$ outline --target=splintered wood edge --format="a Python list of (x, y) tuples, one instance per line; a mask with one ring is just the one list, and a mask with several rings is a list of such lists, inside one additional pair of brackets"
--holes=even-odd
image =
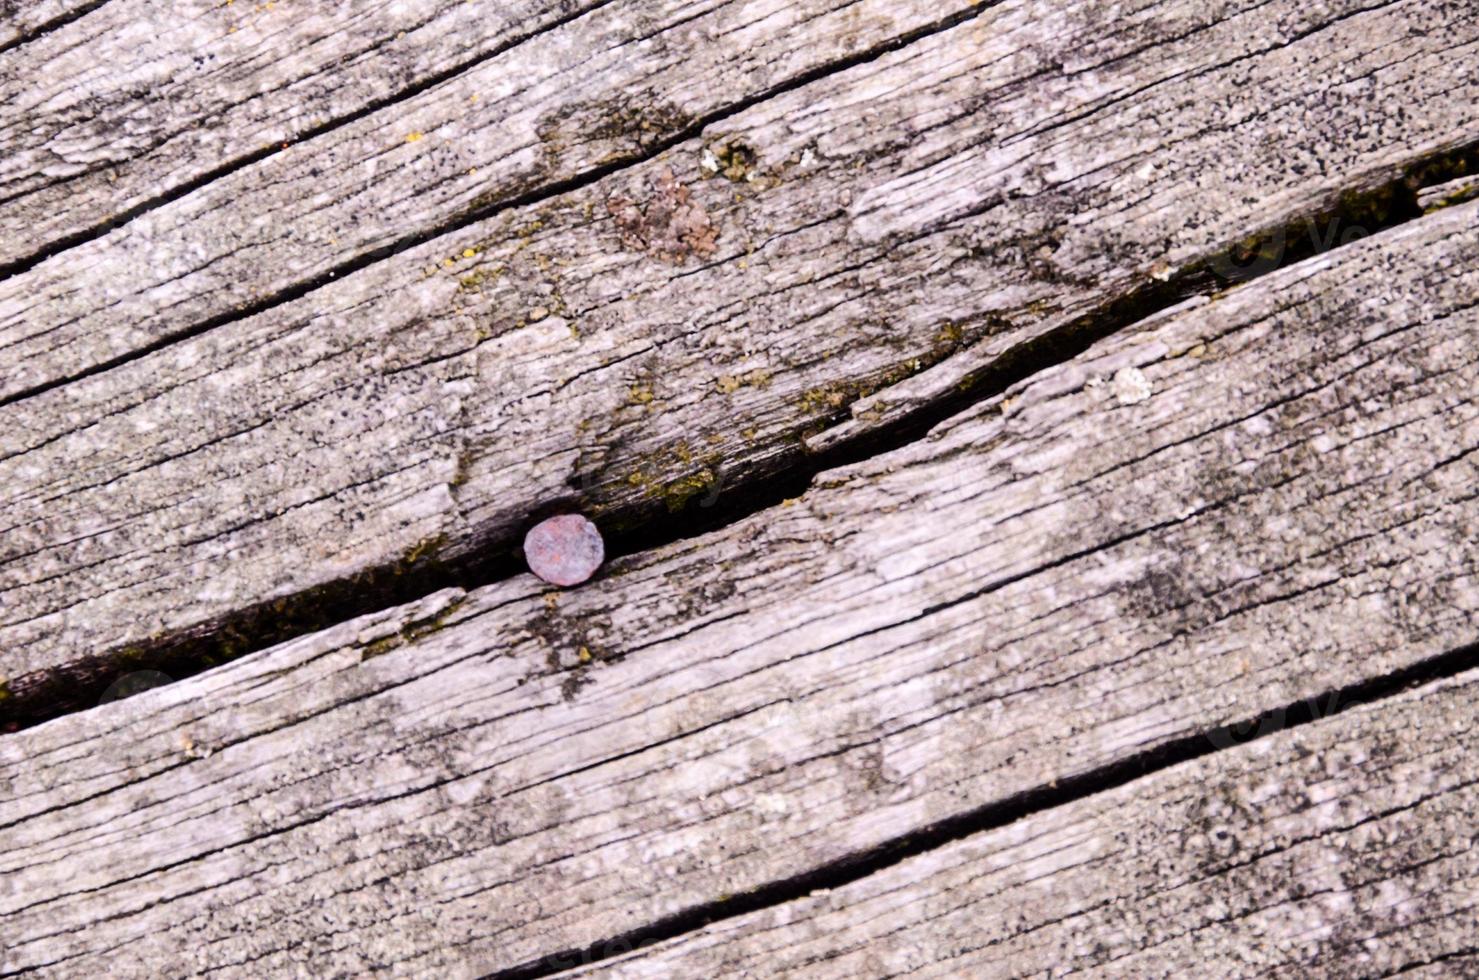
[(127, 969), (360, 972), (372, 965), (458, 976), (533, 963), (607, 943), (663, 919), (863, 854), (954, 816), (1154, 751), (1155, 747), (1409, 667), (1470, 642), (1479, 608), (1479, 519), (1473, 493), (1479, 429), (1474, 205), (1452, 209), (1269, 276), (1151, 329), (1118, 336), (893, 453), (826, 475), (799, 500), (712, 534), (617, 562), (608, 575), (572, 592), (542, 592), (526, 577), (353, 624), (202, 676), (0, 740), (0, 912), (8, 923), (4, 968)]

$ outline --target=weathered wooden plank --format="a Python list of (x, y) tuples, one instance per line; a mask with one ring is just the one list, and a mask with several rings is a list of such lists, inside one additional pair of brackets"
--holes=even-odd
[(8, 50), (41, 36), (45, 32), (60, 26), (72, 19), (82, 16), (108, 0), (0, 0), (0, 51)]
[(1479, 869), (1472, 814), (1479, 805), (1479, 767), (1471, 748), (1479, 728), (1479, 671), (1181, 765), (1119, 788), (950, 844), (838, 889), (713, 925), (689, 935), (574, 974), (624, 978), (792, 976), (823, 978), (1060, 976), (1079, 972), (1132, 977), (1385, 977), (1443, 959), (1433, 976), (1472, 976)]
[[(1006, 3), (963, 25), (758, 105), (665, 155), (533, 208), (519, 209), (365, 269), (290, 303), (98, 375), (0, 409), (1, 548), (0, 669), (17, 695), (105, 654), (228, 623), (245, 608), (282, 599), (312, 604), (316, 588), (376, 568), (458, 561), (513, 541), (533, 510), (562, 500), (584, 506), (612, 527), (784, 468), (801, 456), (800, 437), (831, 420), (859, 393), (985, 338), (1003, 348), (1040, 335), (1101, 301), (1201, 262), (1273, 215), (1306, 213), (1348, 187), (1379, 179), (1477, 131), (1475, 79), (1466, 69), (1479, 18), (1469, 3), (1390, 2), (1370, 11), (1275, 0), (1274, 4), (1190, 4), (1107, 11), (1078, 4)], [(709, 152), (730, 151), (731, 173), (695, 181)]]
[[(600, 167), (638, 159), (716, 111), (752, 99), (823, 67), (969, 10), (968, 1), (818, 0), (801, 4), (775, 0), (657, 0), (604, 6), (552, 29), (532, 32), (519, 10), (508, 11), (515, 36), (535, 36), (427, 90), (242, 169), (109, 234), (0, 284), (0, 350), (9, 363), (0, 397), (74, 375), (343, 267), (378, 249), (442, 229), (459, 215), (518, 198)], [(177, 183), (219, 166), (219, 151), (201, 154), (187, 145), (156, 165), (178, 170)], [(332, 53), (379, 36), (373, 25), (330, 33), (330, 25), (312, 25)], [(16, 177), (47, 182), (36, 161), (55, 142), (43, 133), (37, 150), (14, 155)], [(25, 198), (8, 206), (0, 227), (43, 229)], [(160, 117), (173, 130), (182, 123), (152, 104), (134, 101), (129, 111)], [(172, 38), (162, 43), (171, 56), (188, 60), (194, 47)], [(260, 65), (247, 63), (241, 84), (265, 85)], [(64, 222), (68, 216), (42, 195), (33, 207)], [(337, 70), (323, 73), (324, 83), (352, 87), (353, 76)], [(316, 101), (288, 91), (297, 112), (312, 112)], [(101, 116), (92, 126), (119, 140), (115, 121)], [(76, 51), (91, 67), (96, 53), (90, 45)], [(147, 188), (162, 186), (156, 175), (145, 176)], [(212, 87), (212, 99), (230, 96)]]
[[(146, 0), (113, 0), (92, 13), (0, 57), (0, 201), (0, 267), (101, 228), (138, 208), (325, 127), (493, 53), (600, 4), (599, 0), (469, 3), (464, 0), (409, 0), (354, 4), (188, 0), (163, 4)], [(73, 265), (73, 280), (87, 263)]]
[(618, 561), (610, 575), (571, 592), (543, 594), (529, 575), (336, 632), (0, 740), (0, 912), (8, 926), (4, 969), (204, 971), (472, 975), (600, 942), (671, 915), (860, 853), (936, 822), (1260, 713), (1405, 668), (1472, 641), (1479, 618), (1479, 463), (1477, 203), (1451, 209), (1272, 275), (1110, 340), (936, 430), (929, 439), (823, 477), (800, 499), (712, 534)]

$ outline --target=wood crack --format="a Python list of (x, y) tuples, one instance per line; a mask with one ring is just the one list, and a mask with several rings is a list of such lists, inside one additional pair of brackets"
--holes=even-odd
[[(765, 102), (833, 75), (875, 61), (887, 54), (971, 20), (1000, 0), (981, 0), (973, 6), (904, 33), (863, 51), (808, 68), (781, 82), (703, 114), (686, 125), (618, 159), (467, 210), (455, 216), (354, 255), (319, 274), (156, 339), (144, 345), (74, 372), (0, 396), (0, 409), (117, 368), (216, 329), (302, 297), (342, 277), (499, 214), (532, 207), (585, 188), (612, 175), (648, 162), (667, 150), (701, 134), (705, 129)], [(22, 273), (63, 251), (99, 237), (142, 214), (155, 210), (279, 151), (270, 146), (203, 175), (88, 230), (72, 235), (27, 258), (0, 266), (0, 281)], [(378, 101), (321, 126), (304, 132), (299, 142), (340, 128), (432, 88), (538, 34), (556, 29), (612, 1), (601, 0), (533, 33), (500, 45), (498, 49), (470, 62), (427, 79), (389, 99)]]
[[(1364, 705), (1402, 745), (1404, 765), (1435, 777), (1417, 786), (1388, 756), (1392, 793), (1356, 808), (1297, 817), (1237, 851), (1192, 842), (1178, 854), (1142, 834), (1141, 856), (1177, 856), (1175, 868), (1137, 876), (1131, 904), (1154, 914), (1159, 886), (1206, 872), (1204, 852), (1234, 865), (1338, 816), (1342, 825), (1458, 778), (1463, 734), (1443, 711), (1388, 707), (1405, 686), (1463, 671), (1475, 662), (1471, 486), (1456, 469), (1438, 469), (1419, 500), (1399, 485), (1472, 442), (1470, 314), (1445, 322), (1438, 314), (1470, 302), (1471, 205), (1125, 332), (932, 430), (929, 438), (821, 477), (801, 498), (697, 542), (623, 560), (588, 588), (546, 596), (524, 576), (463, 597), (452, 620), (381, 657), (368, 654), (428, 620), (425, 606), (350, 623), (148, 695), (134, 713), (112, 706), (14, 737), (0, 762), (0, 778), (15, 788), (1, 866), (13, 871), (17, 969), (66, 956), (77, 967), (110, 946), (121, 963), (188, 948), (193, 970), (221, 969), (255, 956), (269, 972), (293, 954), (261, 950), (301, 938), (328, 972), (382, 962), (409, 973), (453, 958), (507, 974), (608, 959), (640, 937), (684, 937), (653, 955), (745, 932), (748, 922), (688, 935), (705, 920), (773, 908), (833, 879), (865, 896), (903, 848), (927, 864), (982, 853), (962, 836), (1022, 813), (1063, 856), (1003, 857), (1041, 881), (1115, 849), (1115, 830), (1073, 823), (1154, 786), (1177, 759), (1239, 759), (1191, 767), (1168, 783), (1196, 806), (1196, 772), (1238, 770), (1246, 807), (1262, 805), (1260, 763), (1287, 769), (1288, 751), (1232, 749)], [(1333, 799), (1317, 758), (1282, 778), (1279, 814)], [(928, 927), (941, 958), (1016, 926), (1011, 920), (961, 933), (957, 919)], [(438, 923), (408, 947), (376, 940), (410, 925), (432, 886)], [(580, 670), (576, 643), (598, 653), (584, 689), (566, 696), (561, 673)], [(1037, 577), (963, 603), (954, 597), (1032, 566)], [(1360, 719), (1293, 740), (1345, 748)], [(1138, 402), (1106, 379), (1142, 368), (1151, 393)], [(75, 853), (108, 857), (58, 883), (52, 868)], [(643, 920), (614, 918), (637, 894), (661, 896)], [(1166, 925), (1180, 930), (1245, 908), (1236, 901)], [(146, 775), (177, 760), (185, 729), (196, 768)], [(230, 904), (242, 921), (204, 921), (192, 911)], [(1332, 758), (1324, 772), (1350, 782), (1354, 758)], [(494, 927), (479, 910), (497, 901), (510, 910)], [(821, 969), (841, 976), (856, 957), (844, 954)], [(72, 902), (47, 902), (62, 889), (92, 889)], [(1420, 737), (1404, 735), (1415, 718), (1436, 719)], [(96, 752), (63, 748), (86, 731)], [(1415, 336), (1389, 329), (1401, 317), (1419, 325)], [(1141, 815), (1179, 811), (1161, 797)], [(1421, 873), (1414, 889), (1454, 875)], [(1123, 943), (1064, 964), (1117, 954)], [(1363, 828), (1356, 849), (1382, 843)], [(1084, 472), (1113, 472), (1087, 488)]]
[[(0, 281), (22, 274), (50, 258), (77, 246), (101, 237), (145, 214), (159, 209), (235, 172), (242, 170), (280, 151), (281, 147), (268, 146), (238, 156), (221, 165), (180, 183), (165, 192), (151, 197), (92, 226), (59, 238), (33, 253), (0, 264)], [(613, 0), (597, 0), (571, 10), (532, 30), (505, 40), (487, 51), (423, 78), (389, 95), (372, 100), (354, 110), (305, 128), (293, 141), (300, 143), (342, 128), (398, 103), (412, 99), (542, 34), (553, 31), (609, 4)], [(29, 395), (23, 392), (14, 397), (0, 400), (0, 406)], [(179, 133), (173, 133), (155, 145), (162, 146)], [(99, 0), (87, 9), (95, 9), (110, 0)], [(107, 369), (101, 365), (88, 374)], [(256, 92), (249, 98), (258, 98), (264, 93)], [(301, 83), (302, 78), (292, 80), (291, 84)], [(69, 17), (58, 26), (76, 18)], [(327, 282), (333, 274), (321, 278)]]
[[(0, 55), (34, 41), (85, 16), (103, 6), (111, 0), (87, 0), (19, 33), (10, 39), (0, 43)], [(23, 4), (29, 0), (20, 0)]]
[(1116, 762), (969, 812), (871, 850), (725, 900), (698, 906), (642, 927), (609, 938), (589, 947), (568, 949), (523, 964), (485, 974), (482, 980), (539, 980), (575, 966), (584, 966), (694, 931), (707, 925), (797, 900), (815, 892), (832, 890), (875, 874), (908, 859), (989, 830), (1120, 787), (1161, 770), (1328, 718), (1419, 686), (1479, 667), (1478, 644), (1450, 651), (1386, 675), (1328, 691), (1318, 697), (1301, 699), (1253, 717), (1183, 737)]
[[(1226, 285), (1213, 271), (1251, 248), (1244, 242), (1162, 283), (1150, 282), (1005, 352), (945, 396), (918, 406), (890, 422), (804, 456), (790, 458), (785, 466), (730, 484), (715, 506), (699, 511), (689, 510), (663, 521), (648, 519), (607, 538), (611, 558), (638, 553), (728, 526), (800, 495), (819, 473), (860, 462), (920, 440), (933, 426), (1085, 351), (1096, 342)], [(485, 542), (468, 558), (451, 565), (430, 554), (409, 565), (398, 562), (319, 587), (314, 597), (257, 604), (226, 620), (165, 639), (132, 654), (137, 669), (154, 669), (181, 680), (225, 659), (260, 650), (367, 612), (388, 608), (449, 587), (474, 588), (507, 578), (523, 570), (513, 543)], [(1320, 253), (1321, 229), (1338, 228), (1363, 220), (1375, 231), (1397, 227), (1422, 216), (1415, 203), (1423, 187), (1479, 160), (1479, 148), (1469, 146), (1417, 160), (1391, 181), (1374, 189), (1336, 195), (1335, 205), (1288, 221), (1270, 236), (1287, 243), (1274, 262), (1259, 263), (1241, 282), (1251, 281)], [(113, 655), (106, 653), (27, 685), (23, 694), (0, 700), (0, 729), (14, 730), (95, 704)], [(1390, 202), (1385, 222), (1371, 221), (1371, 200)], [(574, 182), (594, 183), (601, 175), (585, 174)], [(1014, 576), (1014, 581), (1048, 569), (1037, 569)], [(1301, 229), (1303, 236), (1287, 235), (1283, 228)], [(939, 607), (922, 611), (919, 619), (940, 611)], [(1012, 584), (1007, 581), (986, 587), (987, 591)]]

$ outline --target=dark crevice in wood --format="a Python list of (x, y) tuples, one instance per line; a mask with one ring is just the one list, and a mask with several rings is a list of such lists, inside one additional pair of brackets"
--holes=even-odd
[[(103, 373), (211, 331), (300, 298), (339, 279), (388, 258), (507, 211), (531, 207), (584, 188), (618, 172), (648, 162), (677, 145), (700, 135), (706, 128), (760, 104), (837, 73), (872, 62), (890, 52), (952, 28), (978, 15), (999, 0), (989, 0), (898, 36), (866, 50), (813, 67), (771, 87), (691, 120), (688, 124), (642, 146), (640, 150), (567, 177), (469, 208), (435, 225), (355, 255), (316, 276), (164, 336), (148, 344), (76, 372), (0, 397), (1, 408)], [(64, 251), (99, 237), (146, 212), (162, 207), (220, 178), (280, 151), (276, 146), (250, 153), (86, 230), (53, 243), (40, 253), (0, 266), (0, 279), (19, 274)], [(494, 50), (306, 132), (294, 140), (299, 143), (354, 122), (384, 108), (414, 96), (508, 50), (534, 36), (558, 28), (613, 1), (601, 0), (528, 34), (509, 41)]]
[[(1479, 171), (1479, 143), (1420, 159), (1390, 181), (1338, 195), (1327, 208), (1263, 231), (1164, 283), (1151, 281), (1092, 312), (1009, 351), (944, 397), (877, 429), (816, 454), (798, 448), (780, 455), (711, 499), (694, 500), (674, 514), (659, 503), (607, 513), (601, 517), (609, 561), (722, 529), (803, 494), (817, 474), (887, 453), (919, 439), (940, 422), (1081, 353), (1095, 343), (1189, 299), (1254, 279), (1323, 251), (1323, 244), (1356, 227), (1369, 234), (1407, 223), (1423, 214), (1416, 204), (1419, 190), (1461, 174)], [(419, 554), (238, 611), (226, 619), (208, 622), (149, 643), (111, 649), (67, 667), (11, 679), (9, 688), (0, 687), (0, 733), (14, 731), (97, 705), (112, 683), (129, 674), (154, 670), (176, 681), (234, 659), (357, 617), (413, 601), (446, 587), (475, 589), (524, 573), (519, 532), (461, 543), (453, 559), (431, 546)], [(529, 526), (549, 513), (581, 507), (578, 494), (567, 500), (553, 500), (527, 517)]]
[(83, 17), (105, 5), (110, 0), (91, 0), (93, 1), (66, 11), (32, 29), (29, 33), (26, 33), (0, 45), (0, 55), (36, 40)]
[[(1399, 968), (1380, 974), (1377, 980), (1384, 980), (1388, 977), (1403, 975), (1440, 964), (1463, 960), (1479, 958), (1479, 945), (1473, 945), (1419, 961), (1406, 964)], [(1462, 975), (1456, 971), (1454, 975)]]
[[(144, 214), (164, 207), (214, 182), (246, 168), (290, 146), (300, 144), (353, 123), (400, 102), (409, 100), (534, 38), (564, 26), (614, 1), (598, 0), (497, 45), (489, 51), (463, 61), (343, 115), (325, 121), (296, 135), (290, 144), (266, 146), (241, 155), (92, 226), (57, 239), (31, 255), (0, 264), (0, 280), (23, 274), (60, 253), (101, 237)], [(148, 346), (91, 367), (68, 378), (36, 386), (0, 399), (0, 407), (112, 368), (231, 321), (249, 316), (286, 299), (271, 298), (170, 335)], [(289, 299), (326, 283), (341, 273), (337, 268), (312, 281), (312, 285), (285, 297)], [(371, 253), (364, 265), (381, 256)]]
[(1213, 295), (1345, 244), (1423, 217), (1418, 192), (1457, 176), (1479, 172), (1479, 142), (1446, 150), (1412, 163), (1397, 176), (1385, 182), (1347, 190), (1333, 197), (1324, 208), (1254, 232), (1242, 241), (1162, 282), (1147, 279), (1109, 302), (1057, 328), (1014, 347), (984, 367), (965, 376), (952, 391), (863, 436), (840, 452), (846, 461), (863, 458), (919, 438), (941, 422), (1039, 372), (1072, 359), (1105, 338), (1193, 298)]
[(878, 847), (728, 899), (706, 903), (580, 949), (571, 949), (486, 975), (484, 980), (534, 980), (670, 940), (718, 922), (804, 898), (815, 891), (836, 889), (878, 873), (908, 859), (995, 828), (1117, 788), (1154, 773), (1397, 695), (1406, 690), (1479, 667), (1479, 643), (1441, 654), (1389, 674), (1325, 692), (1265, 712), (1251, 718), (1188, 735), (1108, 765), (951, 817)]
[[(634, 529), (608, 536), (613, 556), (628, 555), (717, 530), (804, 494), (817, 474), (886, 454), (918, 440), (940, 423), (1044, 371), (1073, 359), (1099, 342), (1195, 297), (1211, 295), (1312, 257), (1354, 228), (1363, 238), (1422, 217), (1417, 201), (1419, 191), (1458, 174), (1479, 172), (1479, 143), (1425, 157), (1388, 182), (1338, 195), (1322, 210), (1265, 230), (1164, 282), (1150, 280), (1092, 311), (1042, 335), (1019, 344), (954, 386), (950, 394), (921, 405), (908, 414), (817, 453), (782, 455), (742, 485), (727, 489), (708, 507), (689, 506), (666, 521), (653, 512), (625, 522)], [(849, 416), (844, 406), (831, 422), (842, 422)]]

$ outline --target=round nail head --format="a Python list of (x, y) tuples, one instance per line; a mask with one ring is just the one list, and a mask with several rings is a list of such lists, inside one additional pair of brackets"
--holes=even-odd
[(524, 537), (524, 553), (530, 570), (544, 581), (561, 586), (573, 586), (587, 581), (604, 561), (604, 542), (594, 523), (580, 515), (566, 514), (549, 518), (534, 526)]

